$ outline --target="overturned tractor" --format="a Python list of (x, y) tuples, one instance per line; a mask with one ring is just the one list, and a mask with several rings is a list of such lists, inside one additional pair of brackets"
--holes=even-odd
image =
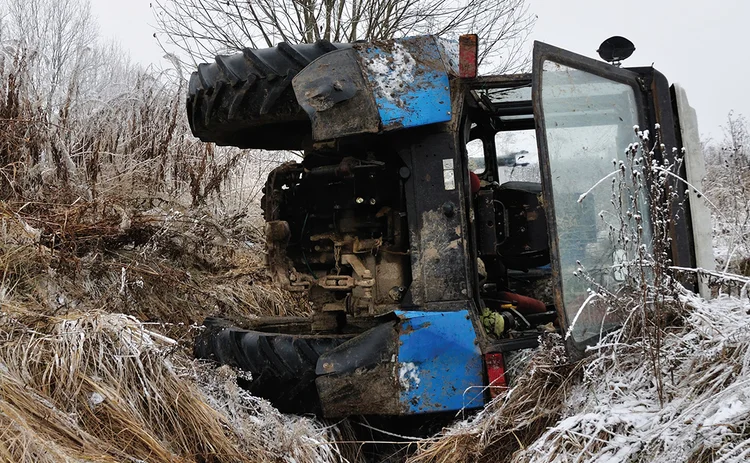
[[(598, 180), (607, 176), (633, 140), (633, 126), (659, 127), (665, 146), (686, 145), (681, 129), (695, 119), (681, 89), (672, 87), (654, 68), (621, 68), (536, 42), (532, 74), (477, 76), (476, 36), (462, 36), (457, 44), (427, 36), (367, 43), (287, 45), (217, 57), (215, 63), (201, 65), (191, 78), (187, 108), (193, 134), (207, 142), (249, 148), (304, 150), (304, 160), (281, 165), (269, 175), (261, 205), (265, 216), (268, 271), (278, 286), (307, 295), (315, 313), (308, 319), (284, 318), (249, 320), (250, 329), (239, 329), (220, 319), (209, 319), (195, 346), (195, 355), (252, 372), (246, 387), (288, 412), (317, 412), (329, 418), (350, 415), (409, 415), (479, 408), (506, 387), (505, 358), (518, 350), (535, 347), (543, 331), (569, 330), (568, 347), (575, 354), (620, 322), (593, 305), (579, 317), (586, 287), (572, 273), (584, 265), (597, 283), (614, 291), (628, 280), (619, 263), (633, 256), (613, 243), (600, 214), (613, 208), (610, 192), (589, 191)], [(706, 251), (694, 237), (709, 223), (696, 203), (672, 223), (671, 259), (677, 265), (710, 267)], [(699, 163), (686, 163), (680, 175), (689, 180), (700, 176)], [(649, 246), (650, 217), (645, 217), (644, 245)], [(674, 154), (656, 149), (664, 159)]]

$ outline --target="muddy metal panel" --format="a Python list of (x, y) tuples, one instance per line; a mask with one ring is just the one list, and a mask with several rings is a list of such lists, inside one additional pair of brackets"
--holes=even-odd
[(484, 379), (481, 353), (476, 341), (476, 334), (467, 310), (451, 312), (434, 312), (402, 311), (396, 312), (402, 321), (399, 332), (398, 369), (398, 379), (400, 386), (400, 399), (406, 414), (412, 414), (477, 408), (484, 405)]
[(380, 132), (380, 116), (373, 95), (361, 69), (361, 61), (355, 49), (343, 49), (326, 54), (311, 63), (294, 78), (293, 86), (297, 100), (311, 120), (313, 139), (317, 141), (327, 140), (350, 135)]
[(359, 52), (363, 70), (369, 83), (377, 105), (383, 130), (414, 127), (451, 120), (451, 105), (448, 76), (444, 48), (441, 42), (433, 36), (424, 36), (396, 40), (382, 41), (354, 46)]
[(398, 321), (394, 320), (378, 326), (342, 344), (319, 357), (316, 369), (316, 384), (324, 416), (328, 418), (335, 418), (358, 414), (363, 415), (401, 415), (405, 411), (399, 399), (399, 385), (397, 379)]
[(466, 157), (462, 156), (460, 143), (454, 134), (446, 132), (431, 133), (426, 135), (405, 131), (399, 141), (403, 147), (398, 153), (409, 170), (404, 189), (407, 207), (407, 218), (409, 226), (412, 282), (400, 307), (418, 307), (422, 310), (431, 311), (430, 305), (437, 302), (464, 301), (471, 298), (476, 259), (470, 257), (470, 231), (466, 209), (468, 186), (468, 168), (465, 163)]
[(398, 319), (384, 323), (320, 356), (316, 370), (316, 383), (324, 417), (335, 418), (357, 414), (366, 415), (406, 415), (476, 408), (484, 405), (484, 387), (483, 364), (474, 329), (467, 310), (446, 312), (397, 311)]
[(322, 141), (351, 135), (422, 126), (451, 120), (451, 102), (448, 76), (457, 72), (457, 46), (433, 36), (416, 37), (357, 44), (351, 49), (345, 49), (326, 54), (311, 63), (295, 77), (292, 84), (298, 102), (312, 120), (313, 140)]

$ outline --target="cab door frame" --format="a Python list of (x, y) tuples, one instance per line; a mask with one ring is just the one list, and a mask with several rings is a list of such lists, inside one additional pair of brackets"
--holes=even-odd
[[(559, 319), (564, 332), (568, 331), (573, 322), (572, 318), (565, 308), (563, 297), (563, 284), (558, 224), (553, 193), (553, 185), (547, 134), (547, 119), (544, 111), (542, 93), (544, 82), (544, 63), (548, 61), (631, 87), (636, 100), (638, 125), (642, 129), (650, 129), (652, 134), (656, 123), (660, 124), (660, 142), (666, 145), (667, 153), (661, 153), (658, 144), (655, 148), (655, 158), (672, 157), (670, 147), (677, 147), (679, 128), (675, 122), (668, 83), (665, 77), (653, 68), (641, 68), (625, 69), (586, 57), (540, 42), (535, 42), (533, 55), (532, 98), (543, 190), (549, 233), (550, 249), (553, 273), (553, 292)], [(672, 236), (672, 261), (675, 265), (690, 266), (695, 262), (694, 257), (689, 211), (679, 205), (684, 197), (685, 185), (675, 180), (675, 189), (679, 193), (672, 205), (674, 219), (670, 232)], [(586, 346), (598, 341), (598, 336), (581, 341), (568, 340), (569, 347), (581, 354)], [(685, 210), (680, 214), (675, 214), (679, 210)], [(684, 179), (684, 172), (679, 173)]]

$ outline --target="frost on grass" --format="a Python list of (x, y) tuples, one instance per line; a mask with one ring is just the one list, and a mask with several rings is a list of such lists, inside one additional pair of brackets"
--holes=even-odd
[(174, 462), (178, 461), (247, 462), (327, 462), (340, 461), (334, 441), (336, 428), (324, 426), (313, 419), (283, 415), (266, 402), (251, 396), (237, 386), (236, 374), (226, 367), (218, 370), (189, 359), (172, 339), (148, 329), (134, 317), (122, 314), (98, 312), (60, 317), (42, 316), (18, 307), (6, 306), (0, 312), (0, 426), (4, 430), (0, 443), (0, 462), (123, 461)]
[(211, 407), (224, 414), (242, 446), (245, 454), (252, 455), (260, 444), (276, 461), (292, 463), (322, 463), (339, 461), (341, 456), (336, 444), (335, 427), (328, 427), (313, 418), (282, 414), (265, 400), (254, 396), (237, 384), (238, 372), (227, 365), (218, 368), (196, 362), (192, 374)]
[(586, 368), (584, 381), (576, 386), (565, 402), (567, 410), (564, 417), (538, 440), (517, 456), (519, 461), (542, 462), (583, 461), (606, 461), (610, 463), (637, 461), (671, 462), (678, 461), (721, 461), (726, 463), (743, 462), (750, 458), (750, 437), (747, 432), (750, 418), (750, 303), (727, 297), (707, 302), (688, 295), (684, 300), (691, 309), (684, 319), (684, 327), (669, 329), (663, 341), (661, 367), (665, 382), (665, 401), (660, 405), (650, 364), (643, 356), (642, 340), (631, 343), (614, 343), (617, 333), (603, 339), (593, 359)]

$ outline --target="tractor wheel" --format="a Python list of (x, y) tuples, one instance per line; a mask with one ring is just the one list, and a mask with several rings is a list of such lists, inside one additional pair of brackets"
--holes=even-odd
[(304, 138), (310, 131), (309, 119), (297, 102), (291, 84), (293, 77), (313, 60), (345, 45), (335, 45), (323, 39), (313, 44), (292, 45), (281, 43), (273, 48), (255, 50), (247, 48), (240, 53), (228, 56), (217, 56), (214, 63), (202, 63), (190, 78), (187, 103), (188, 120), (193, 134), (204, 141), (243, 148), (300, 149)]
[(295, 413), (320, 413), (320, 402), (315, 383), (315, 369), (320, 355), (345, 342), (349, 337), (341, 336), (294, 335), (245, 330), (231, 326), (221, 319), (209, 318), (204, 323), (206, 329), (197, 337), (194, 347), (195, 358), (212, 360), (223, 365), (229, 365), (251, 373), (251, 381), (240, 380), (240, 385), (256, 396), (267, 399), (282, 412)]

